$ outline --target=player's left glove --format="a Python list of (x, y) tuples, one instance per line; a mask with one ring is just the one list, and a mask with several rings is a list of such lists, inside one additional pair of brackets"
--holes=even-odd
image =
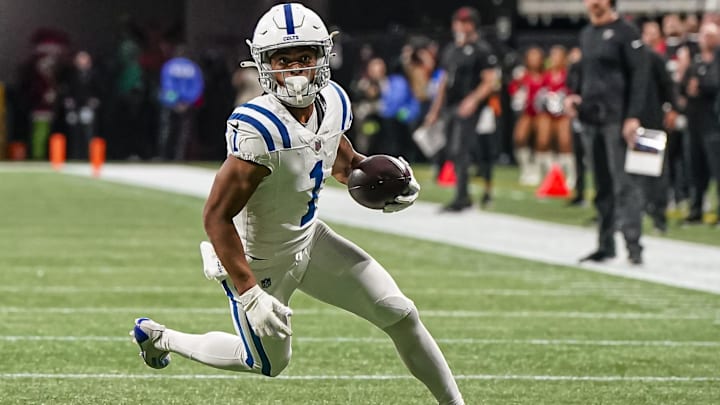
[(221, 282), (228, 277), (227, 273), (216, 254), (211, 243), (207, 241), (202, 241), (200, 244), (200, 248), (203, 264), (203, 271), (207, 279), (213, 280)]
[(410, 175), (410, 180), (406, 192), (401, 195), (396, 197), (394, 201), (385, 205), (382, 212), (389, 213), (397, 212), (407, 208), (413, 204), (417, 198), (421, 189), (419, 184), (416, 180), (412, 169), (408, 162), (402, 157), (397, 157), (405, 166)]
[(260, 286), (256, 285), (251, 288), (239, 296), (233, 299), (241, 305), (247, 317), (248, 322), (259, 337), (275, 337), (281, 339), (285, 339), (293, 334), (289, 324), (289, 318), (292, 314), (292, 310), (288, 307), (281, 303), (278, 299), (262, 290)]

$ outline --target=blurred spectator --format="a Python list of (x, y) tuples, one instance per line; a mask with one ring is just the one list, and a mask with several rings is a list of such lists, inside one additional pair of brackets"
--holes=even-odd
[[(699, 38), (700, 52), (695, 58), (683, 81), (681, 89), (688, 99), (687, 108), (689, 137), (688, 142), (692, 179), (690, 205), (690, 213), (684, 221), (689, 224), (703, 223), (703, 200), (708, 188), (710, 178), (714, 177), (716, 181), (720, 181), (720, 126), (717, 109), (709, 106), (717, 106), (718, 94), (720, 90), (720, 62), (716, 58), (716, 54), (720, 41), (720, 33), (717, 25), (712, 22), (707, 22), (702, 25)], [(717, 187), (718, 195), (720, 195), (720, 187)]]
[[(569, 201), (569, 206), (576, 206), (585, 204), (586, 172), (586, 166), (585, 157), (590, 155), (592, 151), (585, 151), (581, 136), (582, 130), (582, 126), (577, 117), (571, 118), (572, 143), (574, 155), (576, 174), (576, 179), (574, 188), (575, 194), (572, 200)], [(569, 94), (571, 89), (577, 89), (581, 80), (580, 73), (580, 62), (582, 58), (582, 53), (579, 47), (573, 47), (568, 54), (568, 72), (566, 82)]]
[[(661, 39), (659, 35), (659, 26), (654, 21), (643, 24), (642, 37), (647, 49), (647, 53), (650, 63), (650, 81), (646, 101), (641, 118), (641, 123), (644, 128), (656, 130), (665, 130), (669, 132), (674, 128), (677, 117), (677, 97), (676, 86), (666, 68), (665, 61), (658, 50), (656, 45)], [(667, 179), (667, 157), (666, 164), (659, 177), (641, 176), (639, 180), (645, 197), (645, 210), (652, 220), (654, 228), (658, 233), (663, 234), (667, 231), (666, 209), (668, 205), (669, 185)]]
[[(678, 14), (668, 14), (663, 17), (662, 26), (665, 39), (665, 59), (667, 63), (667, 67), (674, 81), (679, 84), (688, 68), (693, 55), (685, 40), (684, 26)], [(689, 195), (689, 178), (686, 148), (683, 144), (683, 137), (684, 128), (678, 128), (669, 134), (667, 149), (668, 169), (668, 177), (671, 187), (674, 203), (678, 204), (687, 199)]]
[(444, 211), (455, 212), (471, 207), (472, 203), (468, 190), (469, 176), (468, 169), (472, 149), (477, 147), (477, 135), (476, 128), (480, 112), (485, 106), (489, 97), (495, 90), (497, 82), (496, 66), (498, 61), (488, 45), (479, 38), (478, 28), (480, 16), (477, 10), (470, 7), (462, 7), (455, 12), (452, 19), (453, 42), (446, 47), (443, 53), (441, 66), (447, 72), (441, 79), (438, 95), (425, 119), (425, 125), (432, 125), (439, 119), (443, 105), (449, 122), (447, 132), (448, 137), (447, 154), (454, 163), (457, 174), (457, 188), (454, 200), (444, 207)]
[(232, 85), (235, 91), (235, 106), (239, 106), (260, 95), (264, 92), (259, 82), (259, 75), (257, 69), (253, 67), (249, 68), (240, 68), (236, 69), (232, 76)]
[(651, 20), (643, 23), (642, 28), (642, 39), (646, 46), (658, 54), (665, 55), (666, 51), (666, 45), (664, 41), (662, 32), (659, 23), (655, 21)]
[(548, 172), (553, 161), (551, 147), (554, 142), (557, 146), (557, 162), (564, 171), (568, 187), (574, 187), (576, 174), (575, 163), (572, 148), (572, 136), (570, 119), (564, 110), (564, 100), (569, 91), (566, 85), (567, 77), (567, 50), (561, 46), (553, 46), (550, 51), (548, 65), (544, 75), (540, 101), (543, 106), (538, 117), (536, 148), (538, 162), (540, 166), (540, 170), (543, 175)]
[(67, 158), (72, 159), (87, 159), (89, 142), (92, 137), (100, 135), (100, 109), (104, 95), (102, 87), (102, 81), (93, 65), (93, 59), (87, 51), (80, 51), (75, 54), (72, 66), (60, 82), (56, 110), (56, 130), (67, 135)]
[(187, 147), (194, 134), (195, 113), (204, 89), (204, 84), (202, 72), (199, 66), (189, 59), (182, 57), (175, 57), (165, 63), (161, 72), (161, 82), (159, 98), (162, 105), (160, 121), (160, 128), (158, 140), (158, 158), (163, 159), (182, 160), (186, 159)]
[(39, 29), (32, 35), (33, 53), (29, 60), (23, 64), (20, 70), (20, 83), (19, 90), (22, 98), (21, 109), (28, 114), (30, 125), (30, 137), (31, 151), (30, 156), (34, 159), (43, 159), (47, 157), (47, 144), (53, 119), (53, 111), (57, 97), (57, 73), (67, 61), (68, 38), (65, 33), (51, 29)]
[(630, 263), (638, 265), (642, 263), (642, 248), (640, 241), (642, 230), (642, 194), (632, 176), (625, 171), (625, 158), (627, 146), (633, 144), (647, 93), (649, 70), (646, 52), (636, 28), (619, 17), (611, 0), (585, 0), (591, 23), (581, 31), (580, 42), (582, 54), (579, 88), (574, 89), (575, 94), (566, 98), (566, 108), (571, 115), (577, 111), (583, 126), (583, 139), (586, 151), (592, 150), (596, 192), (595, 204), (599, 215), (598, 246), (596, 251), (581, 260), (600, 262), (616, 256), (614, 234), (618, 227), (624, 235)]
[[(227, 154), (226, 146), (222, 138), (217, 135), (222, 134), (226, 129), (226, 120), (232, 111), (235, 104), (236, 93), (232, 81), (230, 66), (236, 66), (236, 62), (233, 58), (233, 64), (228, 63), (224, 53), (214, 49), (206, 51), (200, 61), (204, 82), (204, 90), (203, 103), (197, 113), (196, 136), (192, 139), (190, 150), (188, 154), (188, 159), (219, 160), (225, 158)], [(256, 77), (253, 83), (259, 88), (254, 95), (261, 95), (262, 91)], [(249, 69), (254, 71), (257, 78), (257, 69)]]
[(379, 140), (381, 153), (406, 156), (410, 161), (415, 160), (415, 147), (412, 141), (410, 131), (420, 114), (420, 104), (414, 95), (401, 61), (396, 62), (394, 68), (381, 84), (380, 107), (379, 114), (382, 119), (382, 131)]
[[(433, 101), (437, 97), (440, 81), (445, 72), (438, 66), (438, 44), (423, 36), (418, 36), (410, 39), (402, 52), (403, 65), (410, 84), (411, 91), (419, 104), (419, 117), (425, 117), (430, 109)], [(420, 156), (419, 149), (415, 144), (408, 145), (413, 151), (410, 157), (416, 160)], [(443, 158), (441, 153), (435, 153), (434, 156), (425, 156), (436, 164)], [(420, 125), (419, 119), (415, 119), (411, 124), (410, 130), (414, 132)]]
[(437, 90), (441, 73), (441, 69), (437, 67), (437, 44), (424, 37), (415, 37), (410, 39), (409, 43), (403, 48), (402, 55), (403, 65), (407, 76), (415, 99), (420, 103), (422, 117), (429, 111), (432, 101), (437, 94)]
[(688, 14), (683, 21), (683, 30), (685, 33), (685, 41), (689, 51), (692, 56), (696, 55), (699, 51), (699, 36), (700, 22), (696, 14)]
[(109, 128), (108, 152), (109, 158), (132, 159), (146, 159), (152, 156), (154, 148), (151, 127), (152, 116), (155, 110), (149, 107), (148, 99), (151, 92), (139, 61), (140, 47), (134, 32), (128, 26), (119, 45), (116, 55), (112, 94), (110, 117), (112, 124)]
[(532, 151), (529, 144), (532, 133), (538, 130), (538, 114), (543, 108), (538, 95), (544, 85), (544, 54), (542, 49), (538, 47), (530, 47), (525, 53), (525, 65), (517, 69), (517, 77), (510, 85), (509, 90), (513, 100), (512, 104), (515, 111), (520, 114), (515, 124), (513, 135), (515, 147), (515, 156), (520, 168), (520, 183), (524, 185), (538, 185), (541, 179), (539, 158), (545, 158), (548, 165), (550, 157), (546, 152), (543, 156), (536, 155), (533, 160)]
[(382, 120), (379, 114), (380, 108), (380, 101), (383, 87), (387, 81), (386, 66), (385, 62), (380, 58), (372, 58), (367, 64), (364, 74), (357, 80), (352, 85), (355, 131), (356, 136), (354, 144), (361, 153), (372, 154), (380, 153), (378, 146), (378, 141), (382, 136)]

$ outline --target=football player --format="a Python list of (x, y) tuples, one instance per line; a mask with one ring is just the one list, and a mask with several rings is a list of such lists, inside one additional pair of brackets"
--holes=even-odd
[[(316, 13), (298, 3), (275, 5), (258, 22), (250, 47), (265, 94), (237, 107), (228, 119), (226, 135), (228, 157), (217, 174), (204, 209), (204, 227), (211, 242), (200, 243), (206, 277), (219, 281), (230, 305), (230, 312), (237, 333), (211, 332), (201, 335), (189, 334), (168, 328), (147, 318), (137, 319), (131, 334), (140, 346), (142, 358), (149, 367), (164, 368), (169, 364), (171, 352), (216, 368), (277, 376), (287, 365), (291, 356), (291, 309), (286, 305), (297, 288), (317, 299), (353, 313), (369, 321), (388, 334), (411, 373), (425, 384), (440, 404), (464, 404), (462, 397), (441, 351), (419, 318), (415, 304), (403, 294), (387, 271), (363, 250), (334, 232), (316, 217), (318, 198), (324, 182), (330, 175), (345, 184), (352, 169), (365, 157), (356, 152), (344, 134), (351, 125), (352, 117), (350, 101), (345, 91), (330, 79), (329, 62), (333, 41), (323, 22)], [(385, 212), (395, 212), (413, 205), (420, 187), (413, 178), (405, 193), (384, 208)]]

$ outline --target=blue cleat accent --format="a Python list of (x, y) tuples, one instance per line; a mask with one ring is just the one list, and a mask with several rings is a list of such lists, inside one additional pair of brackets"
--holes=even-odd
[(165, 330), (164, 326), (157, 323), (148, 318), (139, 318), (135, 320), (135, 325), (130, 333), (140, 348), (140, 355), (148, 366), (155, 369), (161, 369), (167, 367), (170, 362), (170, 355), (168, 351), (161, 350), (154, 345), (159, 340)]

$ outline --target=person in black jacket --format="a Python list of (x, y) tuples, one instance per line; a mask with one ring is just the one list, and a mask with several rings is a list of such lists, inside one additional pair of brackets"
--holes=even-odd
[[(575, 94), (566, 98), (566, 110), (572, 114), (577, 113), (583, 126), (583, 141), (587, 150), (592, 150), (595, 181), (597, 189), (595, 204), (598, 211), (599, 233), (598, 250), (580, 260), (600, 262), (615, 257), (614, 232), (619, 228), (624, 236), (630, 262), (634, 264), (642, 264), (642, 247), (640, 243), (643, 202), (642, 193), (634, 178), (624, 171), (626, 148), (634, 143), (647, 93), (649, 70), (646, 52), (637, 29), (618, 17), (613, 0), (584, 0), (591, 22), (580, 34), (580, 44), (583, 56), (580, 66), (579, 88), (575, 89)], [(602, 142), (594, 141), (602, 138)]]
[[(682, 92), (688, 97), (687, 109), (689, 136), (688, 142), (691, 166), (691, 191), (690, 212), (685, 222), (691, 224), (702, 223), (703, 217), (703, 200), (709, 184), (710, 177), (714, 177), (716, 181), (720, 181), (720, 123), (718, 119), (717, 102), (720, 89), (720, 62), (717, 55), (720, 44), (720, 30), (714, 22), (707, 22), (702, 25), (699, 38), (700, 52), (695, 57), (684, 78), (681, 88)], [(717, 191), (720, 195), (720, 186)]]
[(442, 54), (441, 66), (446, 72), (440, 82), (437, 96), (425, 118), (424, 125), (431, 126), (437, 121), (443, 108), (448, 121), (446, 152), (455, 165), (457, 176), (456, 194), (453, 200), (443, 208), (443, 212), (458, 212), (471, 207), (472, 203), (469, 193), (469, 177), (468, 168), (471, 162), (471, 150), (476, 147), (478, 135), (476, 129), (480, 113), (487, 104), (488, 98), (496, 91), (497, 79), (496, 68), (499, 60), (488, 44), (480, 37), (478, 30), (480, 14), (476, 9), (469, 7), (461, 7), (452, 16), (452, 28), (455, 42), (447, 45)]
[[(640, 119), (643, 127), (656, 130), (667, 130), (670, 136), (680, 136), (670, 131), (674, 128), (677, 117), (677, 95), (676, 86), (666, 67), (665, 59), (655, 50), (655, 45), (662, 40), (658, 24), (652, 20), (643, 24), (642, 37), (650, 64), (650, 84), (647, 89), (646, 103)], [(657, 232), (664, 234), (667, 230), (667, 224), (666, 211), (668, 203), (668, 194), (669, 190), (667, 156), (662, 174), (658, 177), (642, 176), (641, 182), (645, 198), (645, 208), (648, 215), (652, 218), (654, 227)]]

